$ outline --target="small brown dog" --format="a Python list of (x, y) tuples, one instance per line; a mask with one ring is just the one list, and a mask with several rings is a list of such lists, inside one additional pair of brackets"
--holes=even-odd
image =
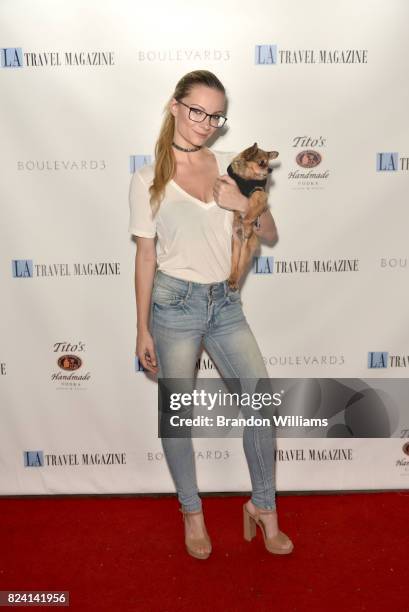
[(237, 290), (239, 281), (247, 267), (255, 250), (256, 250), (260, 241), (252, 229), (257, 219), (267, 208), (267, 195), (265, 188), (268, 173), (272, 171), (269, 165), (269, 160), (274, 159), (280, 154), (276, 151), (268, 152), (258, 148), (257, 143), (253, 145), (246, 149), (234, 158), (227, 169), (228, 174), (235, 180), (242, 194), (249, 198), (249, 206), (247, 214), (242, 218), (240, 212), (234, 211), (232, 246), (232, 262), (230, 275), (228, 279), (228, 284), (231, 289)]

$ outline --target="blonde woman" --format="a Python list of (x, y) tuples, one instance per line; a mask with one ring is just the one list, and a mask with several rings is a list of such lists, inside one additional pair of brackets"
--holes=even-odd
[[(155, 163), (139, 168), (132, 176), (129, 195), (130, 211), (129, 231), (137, 237), (137, 249), (135, 261), (135, 284), (137, 315), (136, 353), (144, 369), (156, 374), (158, 378), (193, 379), (196, 362), (203, 345), (223, 378), (269, 378), (261, 353), (243, 312), (240, 292), (229, 289), (227, 281), (230, 272), (233, 211), (247, 212), (248, 200), (239, 190), (236, 184), (225, 172), (235, 154), (211, 150), (204, 145), (226, 122), (226, 94), (224, 86), (214, 74), (205, 70), (197, 70), (187, 74), (180, 79), (165, 109), (165, 115), (155, 149)], [(261, 528), (266, 549), (271, 553), (286, 554), (293, 550), (292, 542), (278, 527), (275, 498), (274, 453), (275, 438), (271, 427), (246, 426), (243, 431), (243, 445), (252, 484), (252, 496), (243, 506), (244, 538), (251, 540), (258, 524)], [(185, 543), (188, 554), (200, 559), (209, 558), (212, 548), (205, 522), (197, 484), (192, 439), (188, 437), (162, 437), (161, 441), (168, 466), (176, 488), (185, 527)], [(276, 237), (276, 226), (268, 209), (261, 215), (256, 233), (269, 241)]]

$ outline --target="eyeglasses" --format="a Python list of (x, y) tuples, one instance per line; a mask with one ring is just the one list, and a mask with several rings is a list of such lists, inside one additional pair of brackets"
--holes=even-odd
[(208, 117), (210, 118), (209, 122), (212, 127), (218, 128), (222, 128), (228, 118), (224, 116), (219, 114), (209, 114), (202, 110), (194, 107), (189, 106), (180, 100), (177, 99), (178, 102), (183, 105), (189, 109), (189, 119), (196, 122), (202, 122)]

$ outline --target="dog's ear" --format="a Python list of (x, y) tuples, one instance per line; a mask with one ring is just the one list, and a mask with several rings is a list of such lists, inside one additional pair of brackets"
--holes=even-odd
[(255, 142), (252, 146), (248, 148), (243, 151), (242, 156), (247, 161), (252, 159), (256, 154), (258, 149), (257, 143)]
[(276, 159), (274, 158), (278, 157), (279, 153), (276, 151), (271, 151), (267, 153), (269, 154), (268, 155), (269, 159)]

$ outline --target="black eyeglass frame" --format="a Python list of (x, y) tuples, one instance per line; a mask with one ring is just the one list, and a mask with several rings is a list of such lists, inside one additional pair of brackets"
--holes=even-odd
[[(225, 124), (228, 118), (223, 115), (219, 114), (210, 114), (201, 109), (196, 107), (192, 107), (186, 104), (180, 100), (176, 98), (177, 102), (183, 105), (187, 108), (189, 109), (189, 117), (192, 121), (200, 123), (206, 120), (207, 117), (211, 117), (209, 122), (210, 126), (215, 128), (218, 129), (222, 128)], [(200, 120), (193, 119), (191, 116), (191, 111), (194, 110), (204, 113), (204, 118)], [(225, 120), (224, 121), (222, 125), (215, 126), (210, 123), (212, 117), (221, 117)]]

